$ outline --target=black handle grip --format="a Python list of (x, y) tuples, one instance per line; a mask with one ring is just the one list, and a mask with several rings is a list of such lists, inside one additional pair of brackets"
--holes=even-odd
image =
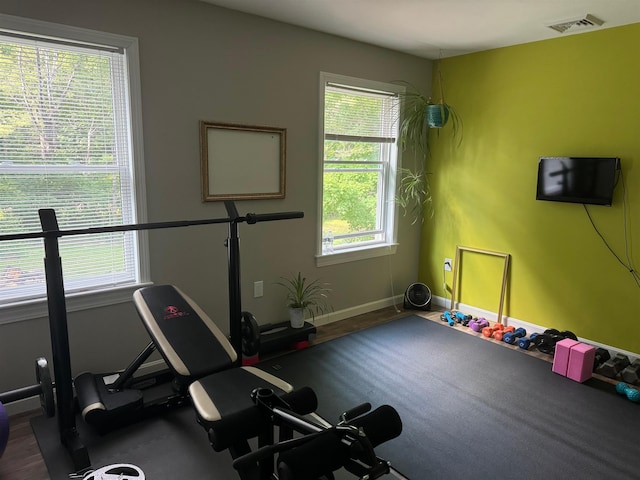
[(300, 218), (304, 218), (304, 212), (298, 211), (294, 211), (292, 212), (266, 213), (264, 214), (246, 213), (245, 219), (247, 224), (254, 224), (258, 222), (284, 220)]
[[(363, 437), (347, 430), (341, 431), (339, 427), (327, 430), (296, 439), (297, 443), (286, 445), (293, 448), (280, 448), (281, 452), (278, 463), (280, 478), (317, 478), (343, 467), (349, 469), (349, 459), (360, 460), (361, 464), (358, 471), (365, 472), (371, 480), (389, 472), (389, 467), (388, 463), (377, 458), (373, 448), (400, 435), (402, 428), (402, 423), (399, 415), (395, 409), (388, 405), (384, 405), (364, 415), (360, 416), (347, 424), (362, 428), (367, 437)], [(342, 442), (350, 436), (353, 442)], [(366, 406), (362, 405), (353, 410), (362, 410)], [(347, 431), (347, 438), (343, 436)], [(304, 443), (305, 438), (310, 441)]]
[(382, 405), (373, 411), (365, 415), (355, 419), (348, 424), (362, 428), (371, 443), (374, 447), (399, 436), (402, 431), (402, 421), (397, 411), (392, 407), (388, 405)]
[(267, 445), (249, 453), (242, 456), (234, 460), (232, 466), (237, 470), (241, 471), (246, 468), (253, 466), (259, 461), (267, 456), (275, 454), (278, 450), (277, 445)]
[(292, 392), (284, 394), (279, 398), (294, 412), (301, 415), (309, 414), (315, 411), (318, 406), (318, 401), (315, 392), (309, 387), (305, 386), (294, 390)]
[(280, 454), (277, 462), (279, 478), (284, 479), (303, 479), (334, 478), (328, 474), (343, 467), (349, 458), (349, 448), (341, 441), (341, 437), (335, 430), (327, 430), (313, 435), (313, 439), (308, 442), (287, 450)]

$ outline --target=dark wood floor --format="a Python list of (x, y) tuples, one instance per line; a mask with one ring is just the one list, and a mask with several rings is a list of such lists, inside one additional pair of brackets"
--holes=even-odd
[(31, 428), (29, 420), (32, 416), (41, 414), (38, 410), (17, 415), (10, 418), (10, 437), (5, 451), (0, 461), (0, 479), (5, 480), (49, 480), (49, 475), (36, 440)]

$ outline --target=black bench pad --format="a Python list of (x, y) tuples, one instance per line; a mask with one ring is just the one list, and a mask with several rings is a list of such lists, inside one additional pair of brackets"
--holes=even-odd
[(196, 303), (173, 285), (156, 285), (137, 290), (134, 294), (134, 303), (145, 326), (164, 359), (177, 376), (188, 382), (215, 372), (231, 368), (237, 359), (237, 355), (226, 336)]
[(221, 451), (229, 447), (238, 441), (243, 440), (257, 436), (264, 427), (266, 419), (262, 418), (262, 414), (252, 401), (250, 394), (256, 388), (265, 388), (272, 389), (278, 396), (292, 391), (293, 387), (282, 380), (255, 367), (240, 367), (210, 375), (192, 383), (189, 387), (189, 393), (199, 421), (208, 432), (214, 450)]

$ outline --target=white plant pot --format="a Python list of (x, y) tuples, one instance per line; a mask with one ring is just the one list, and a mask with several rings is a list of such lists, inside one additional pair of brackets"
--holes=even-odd
[(291, 327), (294, 328), (302, 328), (304, 325), (304, 309), (300, 308), (289, 308), (289, 312)]

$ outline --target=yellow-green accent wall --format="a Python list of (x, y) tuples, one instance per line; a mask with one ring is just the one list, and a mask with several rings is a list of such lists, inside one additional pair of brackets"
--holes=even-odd
[[(640, 352), (640, 289), (629, 272), (610, 253), (592, 227), (582, 205), (535, 200), (537, 165), (539, 156), (620, 156), (627, 196), (627, 236), (631, 263), (640, 265), (640, 31), (640, 23), (631, 25), (444, 59), (441, 64), (446, 101), (454, 106), (463, 121), (462, 143), (457, 147), (450, 126), (431, 134), (431, 156), (427, 161), (433, 196), (433, 216), (423, 221), (420, 267), (420, 281), (430, 285), (435, 295), (450, 298), (452, 273), (443, 274), (443, 259), (454, 258), (457, 245), (510, 253), (511, 263), (504, 315), (541, 326), (572, 330), (580, 337), (632, 352)], [(463, 253), (457, 301), (497, 313), (501, 282), (502, 258)], [(626, 263), (622, 182), (617, 183), (612, 207), (588, 206), (591, 217), (618, 256)]]

